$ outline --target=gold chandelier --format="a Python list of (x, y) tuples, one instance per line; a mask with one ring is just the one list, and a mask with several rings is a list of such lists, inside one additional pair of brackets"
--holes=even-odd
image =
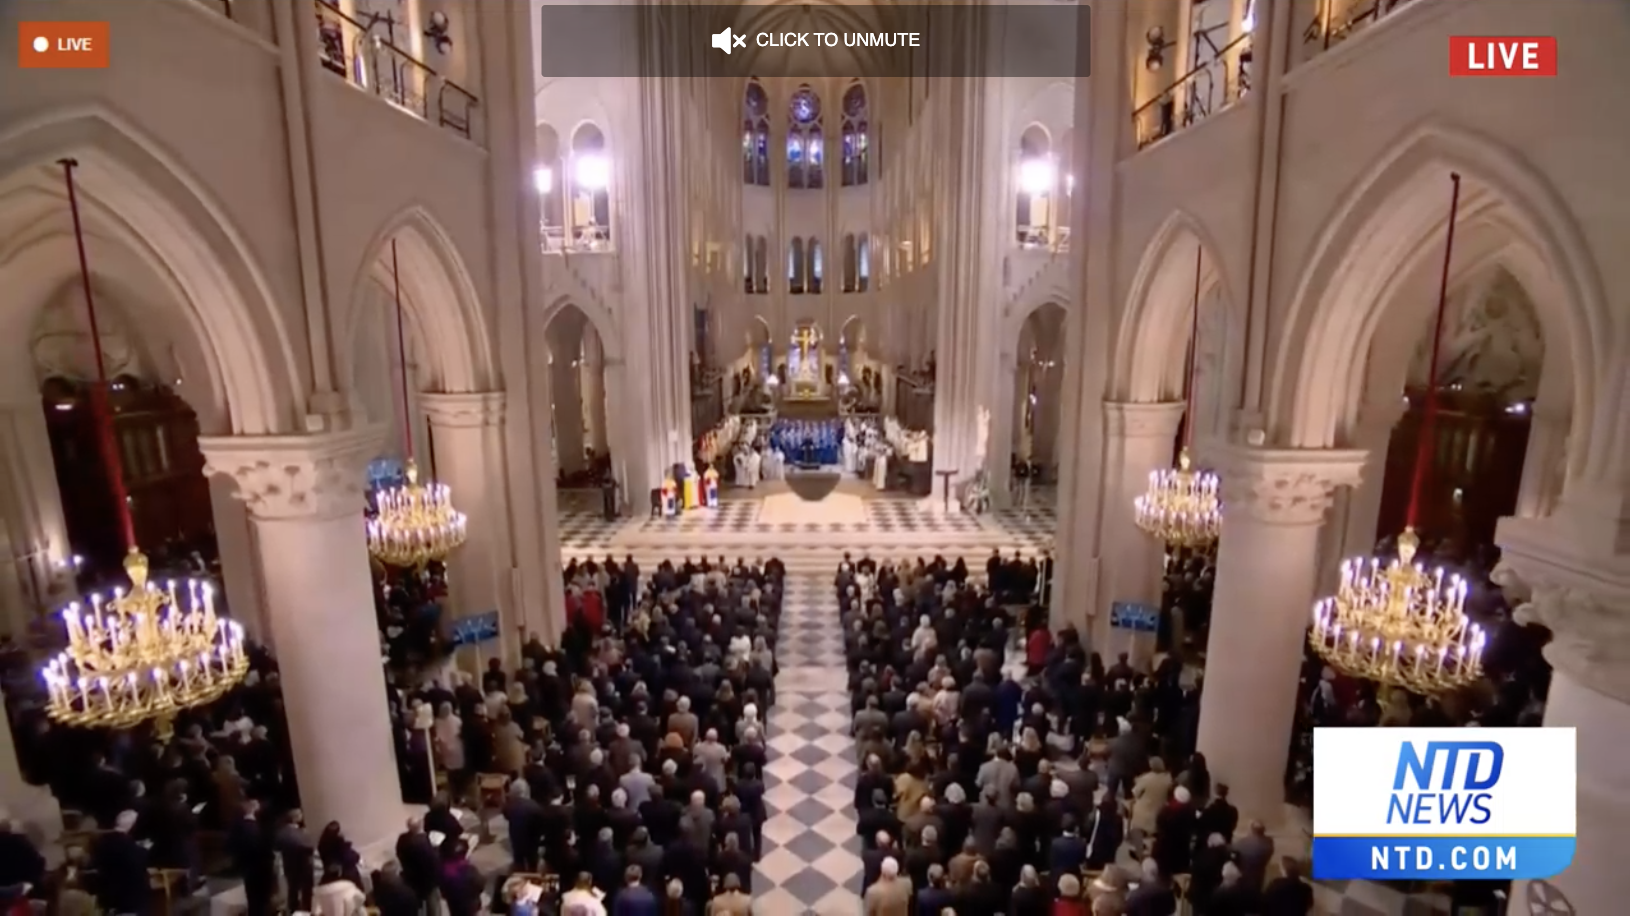
[(99, 429), (99, 445), (128, 552), (124, 562), (130, 588), (114, 590), (109, 598), (93, 593), (85, 606), (76, 601), (62, 611), (68, 645), (40, 669), (48, 694), (46, 709), (48, 716), (67, 725), (122, 728), (153, 719), (160, 738), (167, 738), (175, 712), (214, 701), (243, 680), (248, 668), (243, 629), (237, 623), (216, 616), (212, 584), (190, 579), (181, 587), (174, 581), (161, 588), (149, 580), (149, 560), (136, 546), (120, 454), (114, 436), (107, 381), (74, 182), (75, 160), (62, 160), (75, 233), (98, 382), (91, 390), (91, 402)]
[(375, 493), (376, 515), (367, 522), (369, 552), (382, 563), (396, 567), (419, 567), (432, 560), (442, 559), (464, 543), (467, 537), (467, 517), (452, 506), (450, 488), (442, 484), (420, 485), (416, 463), (409, 457), (405, 467), (406, 482), (400, 486), (381, 490)]
[(1445, 693), (1477, 680), (1482, 674), (1481, 660), (1487, 636), (1465, 616), (1466, 581), (1439, 568), (1429, 570), (1413, 561), (1421, 542), (1412, 528), (1406, 528), (1398, 540), (1398, 556), (1385, 564), (1377, 557), (1345, 560), (1337, 593), (1318, 602), (1314, 608), (1310, 644), (1329, 666), (1346, 675), (1423, 694)]
[(374, 493), (375, 512), (366, 525), (370, 554), (384, 565), (405, 568), (418, 568), (433, 560), (443, 559), (467, 540), (467, 517), (453, 508), (450, 487), (439, 483), (420, 484), (418, 470), (413, 454), (411, 410), (408, 394), (408, 366), (406, 356), (404, 314), (401, 296), (397, 246), (393, 238), (391, 247), (398, 353), (401, 370), (402, 426), (405, 456), (405, 484), (379, 490)]
[(1134, 501), (1136, 525), (1153, 537), (1169, 545), (1186, 548), (1203, 547), (1217, 540), (1221, 525), (1221, 504), (1218, 492), (1218, 478), (1214, 473), (1193, 469), (1188, 447), (1180, 451), (1177, 467), (1151, 472), (1148, 490)]
[(63, 612), (69, 645), (41, 669), (48, 691), (47, 713), (57, 721), (76, 726), (126, 728), (148, 720), (159, 720), (161, 735), (177, 711), (215, 701), (243, 679), (249, 667), (241, 625), (216, 616), (212, 583), (194, 579), (159, 586), (149, 580), (149, 559), (133, 548), (123, 561), (131, 587), (114, 590), (110, 598), (93, 593), (85, 605), (74, 601)]
[(1147, 491), (1134, 499), (1134, 521), (1142, 530), (1171, 547), (1190, 549), (1205, 547), (1215, 542), (1219, 536), (1222, 519), (1218, 477), (1215, 473), (1193, 469), (1190, 450), (1195, 423), (1195, 378), (1198, 360), (1200, 289), (1204, 249), (1197, 246), (1196, 267), (1189, 361), (1187, 374), (1184, 443), (1180, 451), (1176, 467), (1151, 472)]
[(1466, 581), (1439, 568), (1428, 570), (1413, 561), (1421, 544), (1415, 529), (1426, 474), (1432, 465), (1439, 365), (1449, 275), (1460, 192), (1460, 175), (1451, 173), (1453, 189), (1424, 405), (1404, 531), (1399, 535), (1397, 557), (1388, 561), (1375, 557), (1345, 560), (1337, 593), (1316, 603), (1308, 638), (1312, 648), (1330, 667), (1345, 675), (1425, 695), (1452, 691), (1480, 679), (1486, 636), (1465, 614)]

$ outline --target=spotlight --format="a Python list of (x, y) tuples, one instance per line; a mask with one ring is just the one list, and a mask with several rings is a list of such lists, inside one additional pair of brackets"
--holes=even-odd
[(431, 39), (438, 53), (443, 54), (448, 54), (453, 44), (450, 34), (450, 21), (446, 13), (439, 10), (431, 13), (429, 24), (424, 33), (425, 37)]
[(1020, 164), (1019, 181), (1021, 190), (1028, 195), (1038, 196), (1052, 191), (1056, 175), (1056, 169), (1050, 158), (1038, 157), (1025, 160)]
[(553, 172), (551, 168), (547, 167), (539, 167), (534, 170), (534, 182), (538, 194), (543, 195), (550, 193), (553, 188)]
[(609, 162), (601, 155), (588, 155), (578, 158), (575, 168), (575, 179), (578, 185), (586, 190), (593, 191), (603, 190), (609, 186), (610, 176)]

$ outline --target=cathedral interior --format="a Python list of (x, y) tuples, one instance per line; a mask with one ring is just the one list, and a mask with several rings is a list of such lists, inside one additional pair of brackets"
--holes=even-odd
[[(842, 592), (860, 565), (970, 590), (1014, 629), (992, 680), (1012, 679), (1048, 703), (1055, 771), (1091, 770), (1058, 665), (1132, 666), (1137, 697), (1172, 692), (1157, 728), (1236, 810), (1232, 887), (1254, 838), (1299, 864), (1247, 875), (1306, 888), (1307, 909), (1183, 899), (1184, 912), (1375, 914), (1620, 912), (1630, 881), (1611, 853), (1630, 836), (1630, 263), (1623, 118), (1602, 119), (1629, 75), (1630, 17), (1591, 0), (1039, 0), (969, 6), (876, 1), (571, 6), (541, 0), (13, 0), (0, 18), (22, 37), (0, 91), (0, 839), (27, 835), (50, 880), (0, 867), (0, 900), (85, 885), (99, 911), (266, 913), (303, 911), (282, 850), (275, 900), (238, 860), (230, 814), (208, 809), (184, 863), (148, 862), (154, 878), (138, 908), (81, 876), (141, 795), (109, 803), (99, 784), (166, 783), (140, 769), (195, 750), (201, 769), (191, 799), (214, 803), (221, 773), (265, 737), (271, 774), (262, 814), (340, 824), (368, 870), (400, 856), (404, 822), (452, 805), (481, 841), (460, 861), (490, 881), (488, 899), (506, 898), (513, 873), (570, 902), (578, 876), (550, 852), (521, 854), (504, 815), (523, 766), (483, 769), (461, 788), (438, 722), (462, 687), (561, 681), (573, 711), (583, 686), (627, 741), (627, 693), (666, 665), (647, 618), (708, 589), (742, 587), (776, 607), (764, 635), (775, 687), (755, 708), (762, 783), (749, 860), (739, 873), (752, 913), (905, 914), (885, 900), (933, 843), (902, 811), (909, 846), (880, 879), (857, 749), (867, 699), (886, 696), (862, 647), (873, 606), (917, 645), (913, 602)], [(1312, 731), (1315, 724), (1574, 728), (1578, 736), (1571, 865), (1543, 881), (1320, 879), (1314, 847)], [(1451, 78), (1456, 35), (1551, 36), (1556, 75), (1532, 79)], [(1453, 580), (1453, 630), (1364, 574), (1413, 557)], [(78, 24), (106, 23), (102, 66), (30, 63), (29, 39)], [(525, 767), (574, 758), (577, 729), (526, 733)], [(1081, 907), (1051, 913), (1118, 913), (1101, 866), (1076, 882)], [(733, 912), (723, 865), (692, 905), (626, 913)], [(960, 846), (916, 892), (945, 890), (948, 907), (977, 914), (966, 884), (946, 880)], [(1179, 898), (1199, 887), (1206, 836), (1192, 841)], [(1378, 649), (1344, 649), (1343, 627), (1374, 626)], [(378, 876), (358, 877), (372, 911), (390, 914)], [(1037, 851), (1048, 894), (1076, 903)], [(1118, 852), (1133, 881), (1149, 845)]]

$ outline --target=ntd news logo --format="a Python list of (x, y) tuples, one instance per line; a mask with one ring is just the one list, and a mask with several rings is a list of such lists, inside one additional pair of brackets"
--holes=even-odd
[(1312, 858), (1314, 877), (1324, 879), (1533, 879), (1552, 877), (1567, 868), (1573, 857), (1576, 831), (1576, 736), (1573, 728), (1472, 729), (1454, 728), (1318, 728), (1314, 736), (1315, 777)]

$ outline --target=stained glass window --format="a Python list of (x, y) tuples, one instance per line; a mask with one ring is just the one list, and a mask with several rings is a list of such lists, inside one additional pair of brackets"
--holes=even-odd
[(794, 94), (791, 105), (791, 112), (794, 122), (805, 125), (814, 123), (820, 116), (820, 106), (818, 98), (810, 87), (804, 85)]
[(768, 96), (763, 87), (757, 80), (751, 80), (744, 93), (743, 112), (743, 179), (747, 185), (769, 186), (769, 137)]
[(799, 88), (793, 95), (789, 104), (790, 121), (787, 142), (788, 184), (789, 188), (819, 188), (824, 186), (821, 122), (821, 107), (819, 98), (812, 88), (806, 85)]
[(844, 94), (842, 106), (843, 119), (842, 128), (842, 184), (846, 186), (865, 185), (869, 180), (869, 131), (867, 99), (864, 86), (857, 82), (849, 87)]

